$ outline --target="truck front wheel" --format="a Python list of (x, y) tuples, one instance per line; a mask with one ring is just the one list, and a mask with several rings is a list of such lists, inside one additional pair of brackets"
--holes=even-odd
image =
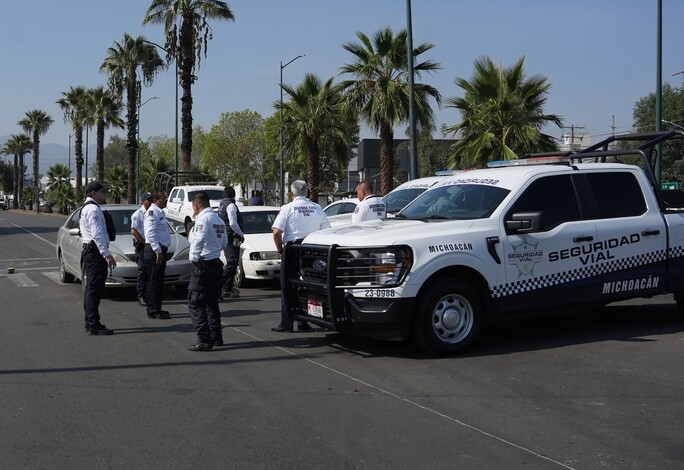
[(454, 278), (449, 278), (436, 281), (421, 296), (418, 303), (423, 308), (415, 315), (413, 329), (413, 339), (420, 348), (429, 353), (444, 355), (461, 353), (473, 342), (480, 332), (483, 314), (482, 302), (475, 289), (468, 284)]

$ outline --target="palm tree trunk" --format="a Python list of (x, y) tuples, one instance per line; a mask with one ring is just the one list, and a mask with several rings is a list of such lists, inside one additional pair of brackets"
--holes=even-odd
[(393, 188), (393, 159), (393, 131), (391, 127), (388, 123), (382, 122), (380, 129), (380, 165), (381, 181), (380, 196), (383, 196), (389, 193)]
[[(18, 206), (18, 197), (19, 191), (18, 193), (19, 185), (19, 169), (18, 165), (19, 161), (19, 157), (15, 152), (14, 157), (14, 174), (13, 195), (13, 199), (12, 208), (17, 210)], [(22, 177), (23, 180), (23, 174)]]
[(34, 203), (34, 210), (37, 214), (40, 212), (39, 201), (39, 156), (40, 134), (36, 129), (33, 136), (33, 183), (34, 193), (33, 197)]
[(136, 160), (138, 148), (137, 141), (137, 125), (138, 121), (137, 112), (137, 77), (134, 70), (128, 77), (127, 94), (127, 140), (126, 147), (128, 151), (127, 180), (127, 198), (129, 204), (134, 204), (136, 199), (135, 190), (135, 176)]
[(19, 189), (18, 194), (19, 198), (23, 197), (24, 185), (25, 163), (25, 159), (24, 161), (25, 154), (21, 154), (19, 157), (19, 174), (18, 187)]
[(97, 175), (98, 180), (102, 181), (105, 179), (104, 170), (104, 141), (105, 135), (104, 122), (98, 121), (97, 125), (96, 148)]
[(318, 203), (318, 195), (320, 183), (319, 179), (320, 161), (317, 145), (316, 143), (312, 143), (307, 146), (307, 184), (310, 192), (309, 197), (312, 201)]
[(78, 126), (74, 129), (75, 135), (75, 142), (74, 144), (76, 172), (76, 197), (79, 198), (82, 196), (83, 184), (82, 180), (83, 176), (83, 172), (82, 171), (84, 162), (83, 153), (83, 126)]
[(180, 81), (183, 92), (181, 100), (181, 112), (182, 134), (181, 151), (182, 149), (182, 166), (184, 171), (189, 171), (191, 166), (192, 140), (192, 87), (193, 77), (192, 72), (194, 67), (195, 61), (194, 49), (195, 35), (193, 24), (192, 12), (184, 14), (179, 37), (181, 53), (180, 72)]

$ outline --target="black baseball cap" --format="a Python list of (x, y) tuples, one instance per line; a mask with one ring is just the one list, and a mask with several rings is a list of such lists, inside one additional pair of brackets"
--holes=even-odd
[(85, 193), (88, 194), (99, 191), (107, 192), (109, 188), (104, 186), (101, 182), (97, 181), (92, 181), (86, 186)]
[(152, 193), (148, 192), (142, 192), (140, 196), (140, 200), (141, 202), (147, 200), (153, 200), (153, 196)]

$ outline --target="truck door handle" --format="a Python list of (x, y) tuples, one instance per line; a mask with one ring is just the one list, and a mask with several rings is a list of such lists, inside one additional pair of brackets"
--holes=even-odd
[(591, 241), (593, 240), (593, 236), (578, 236), (573, 238), (573, 241), (577, 243), (580, 242), (586, 242)]
[(641, 232), (641, 235), (644, 236), (649, 236), (658, 235), (660, 234), (660, 230), (656, 229), (651, 229), (653, 230), (645, 230)]

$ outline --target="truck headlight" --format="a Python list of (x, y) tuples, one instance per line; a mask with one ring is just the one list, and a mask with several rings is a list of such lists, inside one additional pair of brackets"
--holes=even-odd
[(340, 287), (356, 286), (361, 287), (373, 286), (392, 287), (400, 285), (404, 280), (412, 264), (412, 250), (406, 246), (397, 246), (395, 247), (360, 248), (340, 248), (338, 253), (337, 266), (337, 277)]

